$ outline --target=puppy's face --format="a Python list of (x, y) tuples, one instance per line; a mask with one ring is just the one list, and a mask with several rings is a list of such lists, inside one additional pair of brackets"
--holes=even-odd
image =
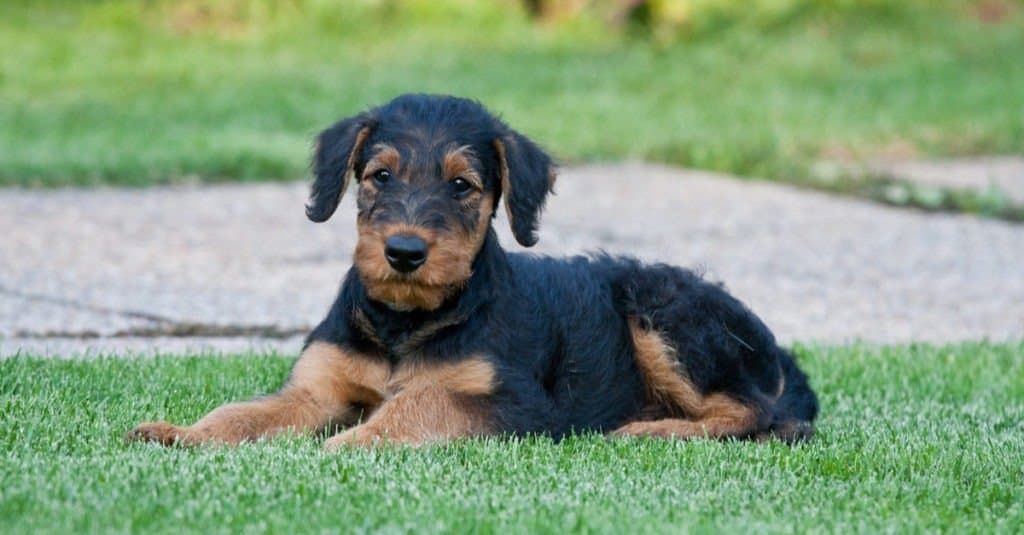
[(354, 257), (355, 267), (370, 297), (399, 310), (435, 310), (464, 287), (473, 272), (473, 263), (486, 238), (497, 201), (503, 194), (516, 239), (527, 246), (535, 242), (536, 220), (554, 177), (550, 159), (531, 142), (508, 128), (475, 102), (449, 97), (406, 95), (360, 116), (341, 121), (320, 135), (314, 165), (317, 176), (306, 213), (315, 221), (326, 220), (335, 209), (351, 174), (358, 185), (358, 242)]
[(359, 236), (354, 262), (371, 298), (388, 304), (399, 310), (435, 309), (462, 287), (472, 274), (472, 264), (487, 234), (494, 206), (495, 190), (492, 177), (478, 155), (481, 149), (442, 134), (419, 138), (406, 136), (376, 143), (370, 147), (367, 160), (357, 172), (359, 187), (357, 202)]

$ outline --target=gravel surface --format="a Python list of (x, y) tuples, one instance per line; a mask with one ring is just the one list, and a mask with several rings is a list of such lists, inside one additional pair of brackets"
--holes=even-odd
[[(858, 339), (875, 342), (1018, 339), (1024, 336), (1024, 226), (960, 215), (918, 213), (781, 186), (653, 165), (634, 163), (564, 169), (542, 224), (541, 240), (533, 252), (561, 255), (603, 249), (705, 270), (709, 278), (722, 281), (766, 320), (783, 341), (845, 342)], [(228, 351), (251, 348), (296, 352), (302, 337), (286, 336), (290, 330), (311, 328), (325, 313), (349, 264), (354, 243), (354, 209), (350, 195), (330, 222), (316, 226), (303, 216), (306, 185), (293, 183), (178, 187), (137, 190), (0, 190), (0, 355), (23, 351), (57, 354), (117, 352), (168, 352), (179, 348)], [(150, 338), (131, 335), (172, 321), (204, 325), (226, 335), (238, 328), (243, 337)], [(501, 213), (497, 223), (505, 246), (516, 250)], [(284, 331), (280, 340), (251, 336), (264, 327)]]

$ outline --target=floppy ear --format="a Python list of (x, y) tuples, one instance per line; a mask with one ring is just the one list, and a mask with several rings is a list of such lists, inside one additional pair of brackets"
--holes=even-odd
[(519, 243), (527, 247), (534, 245), (537, 241), (536, 233), (540, 213), (544, 205), (547, 195), (552, 189), (556, 177), (553, 163), (550, 157), (534, 143), (524, 136), (514, 131), (510, 131), (495, 140), (494, 145), (498, 158), (500, 183), (506, 211), (513, 234)]
[(363, 114), (339, 122), (320, 133), (317, 139), (312, 165), (315, 177), (306, 207), (306, 216), (314, 222), (323, 222), (330, 218), (335, 211), (346, 189), (356, 161), (364, 143), (372, 131), (375, 122), (368, 115)]

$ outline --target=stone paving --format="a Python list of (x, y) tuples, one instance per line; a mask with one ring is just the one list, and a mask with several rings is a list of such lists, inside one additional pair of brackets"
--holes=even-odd
[[(602, 249), (702, 269), (710, 279), (720, 280), (764, 318), (784, 342), (884, 342), (1024, 339), (1024, 225), (953, 214), (925, 214), (771, 184), (648, 164), (626, 164), (564, 168), (543, 220), (540, 242), (533, 253), (563, 255)], [(0, 356), (23, 352), (61, 356), (88, 353), (272, 350), (296, 353), (304, 332), (324, 315), (350, 262), (354, 239), (354, 206), (348, 197), (330, 222), (317, 225), (304, 219), (305, 184), (290, 183), (120, 189), (0, 190)], [(503, 245), (517, 251), (501, 213), (497, 222)]]
[(867, 166), (871, 171), (910, 182), (944, 188), (968, 190), (978, 193), (988, 193), (994, 190), (1014, 204), (1024, 204), (1024, 158), (1004, 156), (931, 161), (878, 161)]

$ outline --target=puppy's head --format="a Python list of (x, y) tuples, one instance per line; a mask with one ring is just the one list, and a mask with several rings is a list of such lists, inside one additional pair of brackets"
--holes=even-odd
[(516, 241), (528, 247), (535, 243), (539, 214), (556, 175), (550, 158), (530, 140), (507, 127), (477, 102), (453, 97), (405, 94), (376, 109), (338, 122), (319, 135), (313, 162), (315, 177), (306, 211), (311, 221), (324, 222), (334, 213), (352, 176), (358, 184), (358, 242), (355, 253), (355, 266), (370, 296), (399, 310), (434, 310), (463, 286), (472, 274), (472, 264), (487, 235), (496, 205), (502, 197)]

